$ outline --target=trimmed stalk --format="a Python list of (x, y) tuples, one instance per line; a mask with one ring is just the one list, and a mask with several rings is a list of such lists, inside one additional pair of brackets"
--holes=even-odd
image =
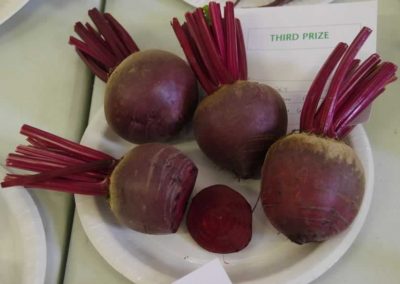
[(116, 159), (104, 153), (65, 139), (50, 133), (33, 127), (28, 125), (22, 125), (20, 133), (26, 136), (31, 145), (21, 145), (16, 148), (16, 154), (10, 153), (6, 161), (6, 166), (24, 170), (37, 172), (37, 174), (27, 175), (7, 174), (1, 185), (3, 187), (22, 186), (31, 188), (38, 187), (73, 193), (78, 193), (94, 195), (108, 195), (108, 178), (117, 163)]
[(224, 8), (224, 16), (221, 15), (220, 5), (214, 2), (210, 2), (208, 10), (210, 21), (207, 22), (204, 9), (198, 8), (193, 12), (185, 14), (185, 23), (181, 25), (176, 17), (172, 19), (171, 25), (191, 67), (196, 74), (199, 81), (206, 93), (210, 95), (224, 85), (231, 84), (238, 80), (247, 80), (247, 63), (243, 35), (239, 20), (234, 18), (234, 6), (232, 2), (227, 2)]
[(323, 135), (327, 135), (332, 125), (335, 111), (336, 103), (341, 86), (354, 58), (372, 31), (368, 28), (364, 26), (359, 33), (353, 41), (345, 53), (333, 77), (326, 96), (322, 105), (319, 110), (321, 116), (316, 125), (319, 134)]
[[(300, 131), (312, 133), (340, 140), (346, 136), (354, 127), (353, 122), (361, 112), (367, 108), (375, 98), (382, 94), (386, 86), (397, 79), (396, 75), (397, 67), (395, 64), (387, 62), (382, 63), (378, 54), (373, 54), (362, 62), (355, 57), (371, 32), (372, 31), (364, 26), (348, 48), (345, 43), (339, 43), (328, 58), (315, 78), (309, 90), (305, 100), (301, 114), (300, 123)], [(330, 75), (339, 61), (340, 62), (329, 85), (328, 91), (317, 110), (316, 110), (325, 85), (328, 80)]]
[(88, 23), (84, 24), (80, 22), (76, 22), (74, 29), (81, 40), (72, 36), (70, 37), (69, 42), (71, 45), (75, 46), (76, 52), (95, 75), (105, 82), (107, 81), (109, 76), (116, 67), (126, 58), (131, 54), (139, 51), (139, 49), (134, 41), (120, 23), (108, 13), (102, 13), (95, 8), (89, 10), (89, 16), (95, 25), (97, 30)]

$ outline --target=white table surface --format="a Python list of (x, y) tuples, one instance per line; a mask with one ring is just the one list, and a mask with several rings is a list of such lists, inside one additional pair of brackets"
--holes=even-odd
[[(73, 32), (73, 22), (86, 17), (87, 9), (94, 6), (99, 6), (100, 0), (71, 0), (67, 1), (41, 0), (31, 0), (11, 18), (0, 26), (0, 82), (1, 87), (0, 102), (0, 163), (4, 164), (5, 157), (9, 152), (13, 151), (16, 145), (24, 142), (24, 138), (19, 133), (20, 126), (25, 123), (40, 127), (78, 142), (87, 122), (87, 115), (91, 96), (90, 89), (91, 84), (90, 75), (73, 50), (67, 43), (69, 35)], [(46, 283), (56, 283), (62, 281), (67, 247), (69, 237), (73, 206), (72, 196), (68, 194), (35, 190), (30, 192), (33, 198), (42, 218), (45, 229), (47, 245), (47, 258)]]
[[(400, 242), (398, 241), (400, 232), (400, 191), (399, 187), (400, 183), (400, 113), (398, 109), (400, 105), (400, 83), (396, 82), (390, 86), (385, 94), (374, 105), (370, 121), (365, 125), (372, 147), (375, 165), (375, 190), (371, 208), (366, 222), (360, 234), (350, 249), (338, 263), (314, 283), (336, 283), (400, 283)], [(108, 0), (106, 4), (106, 10), (112, 12), (127, 28), (142, 49), (159, 48), (171, 51), (182, 57), (182, 53), (168, 23), (173, 16), (181, 15), (190, 7), (179, 0), (143, 0), (139, 1), (123, 0)], [(74, 217), (64, 283), (68, 284), (83, 283), (131, 283), (109, 265), (99, 254), (89, 241), (84, 232), (78, 217), (76, 213)], [(378, 36), (378, 51), (384, 59), (400, 63), (400, 0), (379, 0)], [(104, 84), (97, 79), (94, 86), (91, 107), (91, 116), (102, 107)], [(53, 124), (53, 129), (57, 129), (59, 124), (53, 121), (48, 122)], [(343, 0), (334, 2), (347, 2)]]

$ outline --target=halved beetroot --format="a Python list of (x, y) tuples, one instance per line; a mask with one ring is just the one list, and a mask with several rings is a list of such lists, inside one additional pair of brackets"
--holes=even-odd
[(202, 190), (193, 198), (189, 208), (186, 222), (188, 230), (193, 239), (203, 248), (211, 252), (220, 253), (231, 253), (239, 251), (246, 247), (250, 241), (252, 236), (252, 210), (250, 205), (242, 195), (228, 186), (219, 184), (210, 186)]

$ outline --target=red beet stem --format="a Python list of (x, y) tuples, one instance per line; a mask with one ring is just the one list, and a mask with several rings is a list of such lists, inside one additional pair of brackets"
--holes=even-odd
[(226, 64), (226, 60), (225, 56), (226, 52), (226, 46), (224, 34), (224, 30), (221, 12), (219, 4), (214, 2), (210, 2), (209, 7), (209, 11), (211, 23), (211, 28), (212, 30), (218, 47), (219, 53), (224, 64)]
[[(359, 114), (368, 107), (376, 97), (383, 93), (385, 86), (397, 79), (396, 76), (397, 66), (390, 62), (380, 63), (380, 58), (378, 54), (373, 54), (360, 64), (360, 60), (354, 58), (372, 31), (364, 26), (346, 51), (345, 43), (340, 43), (334, 50), (321, 68), (310, 87), (303, 106), (300, 119), (300, 131), (305, 132), (309, 132), (336, 139), (341, 139), (347, 135), (354, 127), (354, 121)], [(317, 110), (316, 109), (325, 85), (339, 60), (341, 60), (334, 74), (329, 86), (327, 94)]]
[[(113, 55), (109, 50), (108, 46), (105, 42), (96, 32), (91, 32), (94, 30), (88, 23), (85, 27), (82, 23), (78, 22), (75, 26), (74, 30), (79, 36), (82, 40), (84, 42), (100, 57), (100, 62), (105, 66), (114, 66), (117, 62)], [(75, 47), (79, 49), (79, 45)], [(80, 50), (83, 52), (85, 50)]]
[[(97, 51), (90, 48), (89, 45), (82, 41), (76, 38), (71, 36), (69, 42), (71, 44), (75, 46), (77, 51), (78, 52), (79, 52), (85, 56), (90, 56), (91, 60), (96, 62), (96, 64), (100, 65), (103, 60), (107, 60), (107, 57), (103, 58), (103, 54), (101, 52), (97, 52)], [(101, 66), (102, 71), (106, 67), (102, 66)]]
[(201, 61), (199, 61), (199, 56), (197, 55), (193, 45), (192, 45), (187, 31), (185, 31), (184, 27), (180, 25), (180, 24), (177, 18), (172, 18), (171, 25), (181, 46), (190, 65), (192, 69), (196, 74), (199, 81), (202, 86), (207, 93), (210, 93), (217, 88), (215, 84), (209, 80), (208, 75), (205, 70), (203, 66)]
[[(50, 159), (48, 160), (44, 157), (39, 157), (29, 156), (29, 154), (20, 155), (12, 153), (8, 155), (7, 161), (7, 165), (12, 167), (36, 172), (40, 172), (51, 171), (51, 170), (64, 168), (70, 165), (90, 163), (91, 162), (84, 162), (80, 161), (71, 163), (64, 163)], [(84, 181), (103, 179), (106, 173), (100, 172), (100, 168), (98, 172), (85, 172), (78, 175), (73, 175), (73, 179)]]
[(319, 101), (322, 95), (323, 90), (330, 75), (333, 71), (337, 64), (340, 60), (346, 50), (348, 46), (344, 43), (339, 43), (332, 52), (316, 76), (307, 94), (303, 107), (301, 114), (300, 121), (300, 130), (306, 132), (314, 132), (315, 115), (318, 107)]
[(247, 69), (247, 63), (246, 52), (244, 42), (244, 38), (241, 26), (240, 20), (236, 19), (235, 20), (236, 27), (237, 43), (238, 57), (239, 63), (238, 61), (239, 67), (239, 76), (240, 80), (247, 80), (248, 76)]
[(102, 152), (80, 144), (63, 138), (58, 136), (34, 127), (24, 124), (21, 128), (20, 133), (26, 136), (31, 139), (36, 139), (34, 140), (39, 141), (43, 144), (41, 145), (45, 145), (49, 148), (53, 148), (67, 153), (71, 156), (77, 157), (82, 160), (87, 161), (99, 160), (106, 159), (114, 159), (111, 156)]
[(338, 131), (337, 132), (336, 136), (339, 137), (345, 137), (354, 129), (356, 125), (349, 125), (344, 127)]
[(210, 22), (207, 21), (203, 10), (199, 8), (193, 12), (184, 14), (186, 21), (182, 26), (175, 17), (171, 22), (172, 27), (189, 63), (206, 93), (211, 94), (215, 92), (221, 85), (233, 83), (238, 80), (247, 80), (247, 64), (244, 40), (239, 21), (234, 17), (234, 6), (232, 2), (227, 2), (224, 11), (224, 18), (222, 18), (219, 4), (210, 1), (209, 8)]
[(131, 54), (138, 51), (140, 50), (135, 42), (126, 30), (111, 14), (105, 12), (104, 16), (111, 26), (116, 34), (120, 39), (126, 49), (126, 54)]
[(100, 79), (105, 82), (108, 80), (108, 69), (104, 67), (101, 66), (102, 64), (92, 58), (79, 50), (80, 49), (76, 48), (76, 51), (79, 56), (81, 59), (87, 66), (92, 72), (94, 74)]
[[(213, 63), (212, 64), (213, 59), (209, 53), (207, 43), (203, 41), (203, 38), (199, 26), (196, 21), (194, 16), (195, 12), (193, 13), (186, 13), (185, 16), (187, 26), (190, 36), (193, 40), (193, 41), (197, 48), (201, 57), (200, 59), (203, 63), (206, 68), (206, 71), (209, 77), (209, 80), (215, 84), (218, 84), (217, 72), (214, 68)], [(200, 8), (201, 12), (201, 17), (204, 17), (202, 10)]]
[(216, 41), (211, 33), (211, 29), (205, 20), (204, 14), (202, 9), (198, 9), (195, 13), (198, 25), (199, 25), (201, 33), (204, 39), (205, 46), (208, 46), (212, 59), (212, 63), (217, 74), (218, 81), (222, 84), (229, 84), (234, 82), (231, 74), (226, 66), (226, 61), (224, 57), (224, 54), (219, 52), (219, 48)]
[(340, 93), (340, 96), (337, 103), (337, 109), (340, 109), (346, 100), (348, 100), (350, 95), (351, 91), (353, 91), (355, 86), (364, 79), (369, 73), (373, 71), (380, 61), (380, 57), (377, 53), (373, 54), (369, 57), (356, 69), (354, 71), (351, 75), (350, 73), (347, 80), (346, 79), (346, 84), (344, 84)]
[(339, 92), (339, 95), (343, 95), (342, 94), (343, 89), (347, 86), (350, 80), (354, 75), (355, 71), (358, 70), (361, 60), (359, 59), (353, 59), (353, 60), (350, 65), (347, 73), (345, 76), (344, 82), (343, 83)]
[(94, 8), (87, 12), (97, 29), (97, 31), (87, 22), (85, 26), (80, 22), (75, 23), (75, 31), (83, 41), (71, 36), (69, 42), (70, 44), (75, 46), (77, 52), (81, 58), (94, 74), (104, 81), (107, 81), (110, 73), (127, 57), (131, 54), (139, 50), (135, 42), (119, 22), (109, 14), (103, 14), (98, 9)]
[(21, 134), (26, 135), (28, 142), (32, 145), (21, 145), (16, 148), (15, 153), (10, 153), (7, 158), (6, 165), (14, 168), (36, 172), (38, 174), (26, 175), (8, 174), (0, 185), (3, 187), (20, 186), (29, 187), (36, 187), (68, 192), (96, 195), (103, 195), (108, 193), (108, 178), (117, 163), (116, 159), (104, 153), (68, 140), (47, 132), (24, 124), (21, 128)]
[(382, 93), (387, 82), (393, 78), (395, 73), (397, 69), (397, 66), (393, 64), (388, 62), (383, 62), (371, 76), (366, 79), (357, 91), (357, 95), (343, 106), (343, 110), (339, 113), (335, 121), (336, 132), (341, 133), (343, 127), (347, 127), (366, 107), (370, 105), (373, 100)]
[[(216, 44), (212, 37), (202, 9), (196, 9), (193, 15), (200, 36), (203, 40), (198, 42), (201, 47), (200, 51), (204, 48), (208, 56), (204, 61), (205, 62), (209, 61), (211, 69), (210, 70), (210, 74), (214, 74), (217, 81), (223, 84), (232, 83), (233, 81), (231, 76), (227, 69), (224, 65), (221, 55), (218, 53)], [(213, 73), (215, 69), (215, 74)]]
[(100, 161), (86, 162), (88, 163), (73, 164), (69, 166), (61, 168), (57, 168), (36, 174), (28, 175), (12, 175), (12, 178), (1, 183), (2, 187), (21, 186), (31, 186), (43, 182), (57, 178), (62, 177), (68, 177), (72, 175), (93, 170), (105, 169), (111, 167), (116, 160), (98, 160)]
[[(52, 163), (52, 166), (57, 166), (57, 165), (61, 167), (66, 166), (72, 164), (79, 163), (83, 162), (80, 159), (65, 155), (61, 152), (57, 153), (58, 152), (50, 152), (44, 148), (38, 148), (37, 146), (29, 145), (20, 145), (16, 148), (15, 152), (19, 154), (25, 158), (30, 157), (35, 159), (42, 160), (48, 163)], [(93, 175), (95, 173), (86, 173), (89, 175)], [(39, 162), (35, 164), (40, 164)]]
[(227, 53), (227, 66), (230, 71), (232, 75), (236, 80), (239, 78), (238, 55), (237, 48), (237, 44), (236, 27), (234, 13), (234, 6), (232, 2), (227, 2), (224, 8), (225, 29), (226, 31)]
[(318, 123), (318, 130), (319, 134), (327, 135), (331, 128), (335, 111), (336, 102), (341, 85), (349, 69), (354, 58), (372, 31), (368, 27), (363, 27), (351, 44), (345, 53), (333, 77), (326, 96), (323, 103), (319, 110), (321, 113), (321, 117)]
[(111, 50), (111, 48), (110, 44), (106, 41), (105, 40), (103, 36), (90, 24), (89, 23), (85, 23), (85, 26), (89, 33), (95, 37), (97, 38), (97, 40), (101, 42), (107, 49), (107, 50)]
[(103, 15), (96, 9), (91, 9), (88, 13), (93, 22), (97, 28), (101, 33), (104, 39), (109, 45), (111, 49), (110, 51), (113, 53), (117, 61), (120, 62), (126, 57), (124, 53), (124, 47), (122, 43), (118, 37), (114, 32), (114, 31), (111, 26)]

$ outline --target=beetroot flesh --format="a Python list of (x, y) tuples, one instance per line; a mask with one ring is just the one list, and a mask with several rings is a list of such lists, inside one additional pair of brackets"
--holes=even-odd
[(275, 90), (266, 85), (245, 81), (238, 81), (233, 84), (223, 86), (214, 94), (203, 99), (196, 110), (193, 121), (193, 127), (195, 138), (201, 150), (218, 165), (233, 172), (238, 176), (244, 178), (253, 177), (258, 174), (269, 146), (279, 138), (286, 134), (287, 120), (285, 103)]
[[(261, 199), (265, 214), (276, 229), (294, 242), (299, 244), (324, 241), (347, 229), (356, 217), (362, 202), (364, 193), (364, 170), (353, 149), (341, 141), (355, 126), (354, 119), (378, 96), (383, 93), (386, 85), (396, 80), (397, 66), (389, 62), (381, 62), (378, 55), (374, 54), (361, 63), (355, 56), (372, 31), (364, 26), (349, 46), (344, 43), (339, 43), (319, 71), (310, 88), (305, 100), (300, 119), (300, 133), (291, 134), (275, 142), (269, 149), (262, 168)], [(327, 95), (319, 102), (328, 81)]]
[(130, 142), (136, 143), (161, 142), (169, 139), (176, 135), (192, 117), (194, 111), (198, 101), (198, 94), (196, 78), (188, 64), (179, 57), (167, 51), (155, 50), (140, 51), (136, 44), (121, 24), (108, 13), (102, 13), (95, 9), (91, 9), (88, 14), (96, 26), (97, 30), (88, 23), (84, 24), (79, 22), (75, 24), (75, 31), (82, 40), (70, 36), (70, 44), (74, 45), (78, 54), (95, 75), (106, 82), (106, 91), (104, 105), (104, 109), (107, 121), (111, 128), (121, 137)]
[(287, 113), (284, 101), (278, 92), (269, 86), (247, 81), (247, 63), (244, 40), (240, 22), (234, 15), (234, 4), (228, 1), (224, 8), (224, 15), (222, 16), (219, 3), (210, 2), (208, 6), (209, 23), (202, 8), (198, 8), (194, 12), (185, 14), (185, 22), (182, 26), (175, 17), (171, 24), (189, 63), (208, 96), (199, 103), (194, 119), (194, 134), (200, 148), (214, 163), (223, 168), (232, 171), (240, 178), (259, 177), (263, 157), (271, 144), (286, 133), (287, 127)]
[(261, 200), (265, 213), (274, 227), (294, 242), (300, 244), (310, 242), (318, 242), (323, 241), (347, 228), (352, 222), (358, 213), (364, 193), (364, 174), (362, 166), (352, 148), (342, 142), (331, 139), (321, 138), (312, 134), (301, 133), (289, 135), (275, 143), (269, 150), (265, 160), (263, 171)]
[(194, 196), (189, 206), (186, 223), (189, 232), (193, 239), (203, 248), (210, 252), (226, 254), (236, 252), (242, 250), (249, 244), (252, 234), (252, 213), (251, 206), (241, 194), (229, 187), (224, 185), (212, 185), (202, 190)]
[(65, 139), (39, 129), (25, 125), (21, 129), (21, 133), (27, 136), (30, 145), (17, 147), (16, 153), (10, 153), (5, 164), (9, 167), (31, 171), (38, 173), (30, 175), (7, 174), (0, 187), (23, 186), (27, 188), (39, 188), (79, 194), (96, 195), (108, 197), (111, 210), (121, 223), (134, 230), (149, 234), (167, 234), (176, 232), (183, 218), (187, 202), (193, 190), (198, 170), (194, 163), (184, 154), (172, 146), (159, 143), (150, 143), (139, 145), (135, 147), (118, 160), (104, 153)]

